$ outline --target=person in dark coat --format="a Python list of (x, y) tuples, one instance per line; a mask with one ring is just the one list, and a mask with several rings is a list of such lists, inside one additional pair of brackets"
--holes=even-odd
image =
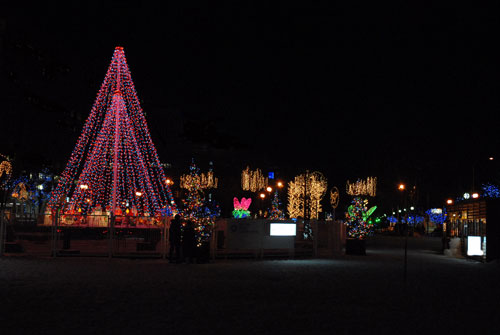
[(181, 219), (178, 213), (171, 222), (169, 229), (169, 256), (170, 262), (180, 262), (181, 240)]
[(187, 263), (192, 263), (194, 260), (196, 248), (196, 238), (195, 234), (194, 225), (192, 221), (188, 220), (183, 230), (182, 243), (184, 259), (185, 259)]

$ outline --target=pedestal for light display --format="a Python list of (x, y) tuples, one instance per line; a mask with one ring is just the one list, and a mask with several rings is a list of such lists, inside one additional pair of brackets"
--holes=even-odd
[(360, 239), (348, 238), (346, 241), (346, 247), (345, 247), (347, 256), (348, 255), (366, 255), (366, 240), (364, 239)]

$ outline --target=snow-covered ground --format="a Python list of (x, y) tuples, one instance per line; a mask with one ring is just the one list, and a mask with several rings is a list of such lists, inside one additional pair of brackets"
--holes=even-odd
[(342, 256), (335, 259), (283, 260), (242, 260), (220, 261), (208, 264), (171, 264), (159, 259), (61, 258), (4, 257), (0, 259), (0, 334), (92, 334), (105, 333), (128, 334), (291, 334), (467, 334), (469, 329), (475, 334), (498, 334), (500, 311), (500, 267), (497, 262), (485, 264), (465, 259), (454, 258), (439, 254), (441, 240), (437, 238), (409, 238), (407, 285), (403, 280), (403, 238), (378, 236), (367, 242), (367, 256)]

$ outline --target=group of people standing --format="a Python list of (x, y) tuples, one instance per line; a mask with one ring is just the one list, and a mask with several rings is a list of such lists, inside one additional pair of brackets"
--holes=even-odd
[(183, 223), (179, 214), (177, 214), (171, 222), (169, 230), (169, 258), (171, 263), (181, 263), (185, 262), (189, 263), (193, 263), (196, 257), (197, 243), (193, 221), (188, 220)]

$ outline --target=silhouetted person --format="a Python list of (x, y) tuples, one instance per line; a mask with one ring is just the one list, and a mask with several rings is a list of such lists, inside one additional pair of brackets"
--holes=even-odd
[(196, 247), (196, 239), (194, 227), (193, 222), (189, 220), (186, 224), (183, 231), (182, 242), (183, 251), (184, 259), (185, 259), (187, 263), (192, 263), (194, 259)]
[(181, 240), (181, 221), (180, 216), (178, 213), (171, 222), (169, 230), (169, 245), (170, 243), (169, 254), (170, 262), (180, 262)]

